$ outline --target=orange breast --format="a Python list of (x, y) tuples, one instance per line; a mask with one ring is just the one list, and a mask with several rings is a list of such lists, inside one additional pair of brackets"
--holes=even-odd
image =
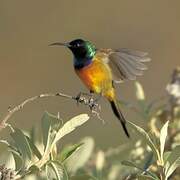
[(112, 88), (112, 76), (111, 71), (108, 65), (96, 58), (92, 61), (92, 63), (85, 67), (81, 69), (75, 70), (77, 74), (83, 82), (87, 87), (88, 89), (93, 91), (96, 93), (100, 93), (104, 94), (111, 90)]

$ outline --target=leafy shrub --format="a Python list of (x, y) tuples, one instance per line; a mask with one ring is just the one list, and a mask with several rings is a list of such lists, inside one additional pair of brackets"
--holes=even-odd
[[(83, 125), (90, 117), (86, 114), (82, 114), (74, 117), (64, 124), (62, 119), (46, 112), (44, 114), (41, 121), (41, 131), (36, 132), (34, 128), (26, 134), (23, 130), (8, 125), (11, 129), (11, 140), (0, 140), (0, 179), (51, 179), (66, 180), (70, 179), (75, 180), (120, 180), (132, 180), (136, 179), (141, 180), (166, 180), (171, 179), (176, 180), (180, 179), (180, 148), (180, 71), (178, 67), (174, 72), (171, 81), (166, 87), (167, 92), (166, 96), (161, 97), (148, 103), (143, 88), (139, 82), (135, 82), (135, 92), (137, 100), (136, 104), (123, 101), (118, 102), (136, 112), (148, 125), (144, 128), (128, 121), (128, 125), (132, 133), (138, 135), (136, 138), (131, 137), (128, 143), (115, 148), (108, 148), (107, 151), (95, 148), (95, 143), (92, 137), (85, 137), (76, 144), (67, 145), (59, 150), (57, 144), (62, 138), (75, 130), (79, 126)], [(13, 111), (14, 112), (20, 109), (27, 101), (24, 102)], [(121, 156), (128, 153), (128, 158), (121, 160)], [(34, 98), (30, 98), (30, 101), (35, 100), (38, 96)]]

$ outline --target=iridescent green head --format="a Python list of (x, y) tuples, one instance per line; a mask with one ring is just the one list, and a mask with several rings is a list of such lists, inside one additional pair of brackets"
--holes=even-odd
[(77, 60), (90, 59), (92, 59), (94, 56), (96, 52), (96, 48), (95, 47), (91, 42), (83, 40), (84, 39), (76, 39), (72, 41), (67, 43), (61, 43), (57, 42), (49, 45), (51, 46), (56, 45), (65, 46), (69, 48), (72, 52), (74, 56)]
[(83, 59), (89, 59), (93, 58), (96, 52), (96, 48), (95, 47), (91, 42), (80, 39), (75, 39), (77, 40), (74, 40), (70, 42), (68, 47), (72, 52), (74, 54), (75, 58), (80, 60)]
[(68, 47), (72, 52), (74, 56), (74, 67), (78, 69), (82, 68), (88, 65), (92, 62), (92, 60), (96, 53), (96, 49), (94, 45), (91, 42), (80, 39), (76, 39), (72, 41), (67, 43), (61, 43), (57, 42), (52, 44), (50, 44), (50, 46), (57, 45)]

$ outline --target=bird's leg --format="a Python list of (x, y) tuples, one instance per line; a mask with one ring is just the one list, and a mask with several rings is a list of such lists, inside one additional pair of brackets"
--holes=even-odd
[(78, 94), (75, 98), (77, 102), (78, 106), (80, 103), (85, 103), (83, 104), (88, 105), (91, 111), (96, 110), (98, 106), (97, 102), (99, 98), (98, 99), (94, 99), (94, 92), (92, 91), (89, 92), (91, 93), (79, 92)]
[[(90, 90), (90, 92), (89, 96), (90, 96), (89, 100), (89, 104), (92, 104), (94, 101), (94, 97), (93, 99), (94, 93), (94, 91)], [(91, 108), (90, 107), (90, 109), (91, 109)]]
[(96, 96), (98, 97), (95, 98), (93, 97), (94, 93), (93, 91), (90, 91), (91, 96), (89, 100), (90, 101), (95, 104), (97, 104), (97, 102), (101, 99), (102, 95), (101, 93)]
[(95, 99), (93, 98), (94, 94), (94, 91), (90, 90), (90, 96), (89, 101), (89, 105), (91, 112), (95, 109), (97, 108), (94, 108), (98, 105), (95, 103)]
[(78, 106), (80, 102), (81, 104), (84, 100), (84, 98), (82, 98), (82, 92), (79, 92), (75, 98), (77, 102), (77, 104)]
[[(95, 100), (94, 96), (94, 92), (90, 90), (90, 93), (80, 92), (78, 94), (75, 98), (77, 102), (77, 104), (81, 103), (85, 103), (84, 104), (89, 106), (91, 111), (93, 110), (97, 110), (97, 107), (99, 107), (99, 106), (98, 103), (97, 103), (102, 96), (101, 94), (98, 94), (98, 96)], [(98, 108), (98, 110), (99, 109), (101, 108)]]
[[(98, 94), (98, 96), (95, 100), (94, 97), (93, 99), (94, 93), (93, 91), (90, 91), (90, 93), (86, 93), (82, 92), (78, 93), (78, 94), (75, 98), (77, 102), (77, 104), (84, 103), (82, 104), (88, 105), (92, 114), (98, 117), (98, 119), (100, 119), (103, 123), (103, 124), (105, 123), (103, 119), (100, 117), (100, 113), (99, 113), (101, 109), (101, 106), (97, 103), (100, 99), (102, 96), (102, 94)], [(89, 97), (88, 99), (84, 96), (88, 96)]]
[(101, 94), (98, 94), (98, 96), (95, 100), (93, 97), (94, 92), (92, 91), (90, 91), (91, 97), (89, 99), (89, 106), (91, 111), (97, 111), (97, 109), (100, 110), (100, 105), (97, 103), (101, 97)]
[[(101, 120), (104, 125), (105, 123), (104, 118), (103, 120), (100, 116), (101, 107), (97, 102), (101, 99), (102, 95), (101, 93), (97, 95), (99, 96), (95, 99), (91, 98), (89, 99), (89, 103), (90, 105), (89, 106), (92, 113), (94, 115), (100, 120)], [(94, 94), (93, 93), (93, 92), (90, 91), (90, 93)]]

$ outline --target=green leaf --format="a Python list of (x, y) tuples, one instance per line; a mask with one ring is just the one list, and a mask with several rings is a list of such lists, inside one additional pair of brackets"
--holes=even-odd
[(31, 174), (35, 174), (39, 172), (40, 171), (42, 170), (40, 169), (35, 165), (31, 165), (33, 166), (29, 167), (29, 171), (31, 171)]
[(144, 170), (136, 165), (136, 164), (130, 161), (125, 160), (120, 163), (123, 165), (128, 166), (134, 168), (136, 168), (142, 171), (143, 173)]
[(46, 172), (47, 179), (54, 180), (58, 179), (58, 178), (54, 169), (51, 163), (47, 163), (46, 166), (45, 170)]
[(145, 100), (145, 96), (143, 88), (141, 84), (137, 81), (135, 81), (135, 86), (136, 98), (140, 101), (144, 101)]
[(155, 156), (156, 160), (160, 160), (160, 155), (158, 150), (153, 142), (146, 131), (140, 127), (136, 125), (131, 122), (127, 121), (133, 129), (141, 135), (141, 136), (146, 142), (149, 146), (153, 152), (154, 156)]
[(23, 160), (19, 153), (16, 151), (11, 149), (10, 152), (12, 153), (15, 163), (15, 171), (20, 171), (22, 167), (23, 163)]
[(67, 159), (66, 158), (65, 164), (69, 172), (75, 173), (78, 169), (82, 168), (87, 162), (91, 156), (93, 152), (94, 146), (94, 141), (91, 137), (87, 137), (83, 139), (80, 143), (83, 143), (83, 145), (77, 150)]
[(68, 176), (66, 171), (64, 167), (59, 162), (55, 161), (51, 161), (47, 163), (46, 166), (46, 174), (48, 179), (53, 180), (53, 179), (56, 180), (68, 180)]
[(86, 122), (89, 118), (90, 117), (86, 114), (82, 114), (75, 117), (70, 120), (64, 124), (62, 128), (59, 127), (61, 127), (60, 120), (56, 117), (47, 113), (44, 116), (42, 124), (43, 128), (43, 135), (44, 143), (46, 148), (45, 149), (44, 155), (46, 155), (50, 153), (53, 147), (60, 139), (74, 130), (75, 130), (75, 128), (81, 125)]
[(56, 136), (56, 134), (61, 125), (61, 121), (55, 116), (51, 114), (50, 114), (47, 112), (45, 112), (42, 118), (42, 128), (43, 138), (44, 150), (45, 154), (50, 151), (52, 144), (53, 143)]
[(138, 166), (134, 163), (130, 161), (125, 161), (127, 160), (123, 161), (122, 160), (121, 164), (131, 167), (139, 169), (141, 171), (147, 173), (150, 177), (151, 175), (151, 178), (155, 180), (159, 178), (153, 173), (148, 171), (144, 171), (144, 169)]
[(74, 130), (75, 130), (75, 128), (81, 125), (86, 122), (89, 118), (90, 117), (86, 114), (82, 114), (73, 118), (64, 124), (62, 128), (60, 128), (61, 126), (61, 122), (58, 118), (54, 116), (49, 114), (50, 113), (45, 113), (42, 119), (43, 138), (43, 140), (45, 148), (43, 155), (40, 161), (35, 164), (39, 167), (40, 167), (49, 159), (49, 155), (52, 151), (56, 144), (60, 139)]
[(168, 179), (173, 172), (179, 167), (180, 167), (180, 158), (178, 158), (170, 167), (167, 171), (166, 174), (166, 179)]
[(33, 126), (30, 131), (30, 138), (33, 143), (35, 143), (35, 142), (37, 138), (37, 134), (36, 129), (38, 127), (34, 126)]
[(165, 173), (167, 180), (168, 178), (176, 169), (176, 168), (180, 166), (180, 145), (179, 145), (175, 147), (168, 157), (166, 162), (165, 165)]
[(5, 165), (6, 168), (15, 169), (15, 163), (12, 153), (8, 150), (12, 148), (15, 148), (13, 147), (5, 140), (0, 140), (0, 165)]
[(61, 151), (60, 156), (59, 158), (62, 163), (64, 161), (69, 157), (77, 150), (84, 144), (82, 143), (78, 143), (80, 144), (77, 144), (66, 147)]
[(81, 114), (77, 116), (72, 118), (72, 119), (65, 123), (63, 127), (57, 132), (56, 138), (54, 143), (55, 143), (61, 139), (61, 138), (75, 130), (75, 127), (76, 129), (79, 125), (80, 126), (86, 122), (89, 118), (90, 117), (86, 114)]
[[(16, 148), (10, 145), (8, 141), (4, 140), (0, 140), (1, 148), (0, 150), (1, 154), (2, 155), (7, 159), (11, 158), (7, 156), (10, 156), (7, 154), (11, 153), (13, 161), (14, 161), (13, 163), (15, 163), (15, 167), (14, 167), (16, 171), (19, 171), (21, 169), (23, 160), (22, 159), (22, 158), (18, 151), (16, 151)], [(1, 163), (3, 164), (5, 163), (1, 162), (0, 161), (0, 165)], [(0, 157), (1, 161), (2, 159), (2, 157)], [(3, 152), (4, 150), (5, 152), (5, 153)], [(12, 162), (10, 163), (12, 164)]]
[(164, 152), (163, 156), (164, 162), (165, 164), (168, 158), (171, 153), (171, 151), (167, 151), (165, 152)]
[(160, 134), (160, 153), (162, 166), (164, 163), (163, 156), (165, 145), (165, 143), (167, 135), (169, 122), (168, 120), (161, 129)]
[(25, 134), (19, 129), (16, 128), (14, 132), (10, 134), (13, 139), (15, 143), (16, 148), (18, 149), (22, 156), (23, 162), (24, 162), (24, 166), (31, 161), (32, 157), (32, 152), (29, 144)]
[(27, 136), (26, 137), (33, 153), (39, 160), (40, 158), (41, 160), (42, 156), (40, 152), (36, 146), (31, 139)]
[(157, 178), (151, 177), (153, 176), (143, 175), (138, 175), (138, 180), (159, 180), (158, 176)]
[(4, 146), (8, 146), (7, 147), (11, 146), (8, 141), (4, 140), (0, 140), (0, 144)]

